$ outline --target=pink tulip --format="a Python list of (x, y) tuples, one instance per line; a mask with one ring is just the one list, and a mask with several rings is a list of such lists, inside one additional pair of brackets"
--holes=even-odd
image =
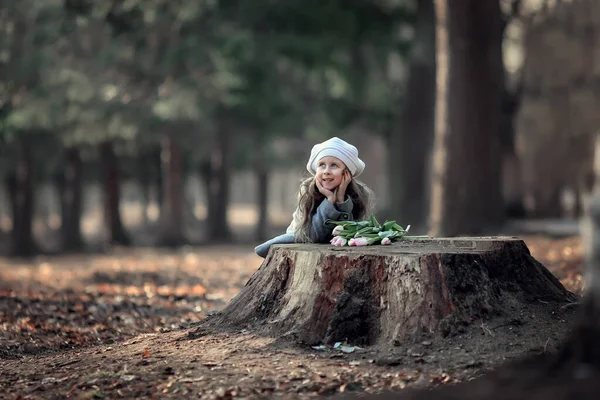
[(343, 246), (346, 244), (347, 240), (340, 236), (336, 236), (331, 239), (330, 243), (335, 246)]
[(355, 246), (355, 240), (357, 240), (353, 238), (349, 240), (348, 245), (351, 246)]
[(387, 237), (385, 237), (381, 240), (381, 244), (383, 245), (387, 245), (391, 244), (391, 239)]
[(357, 246), (365, 246), (369, 244), (368, 239), (364, 237), (361, 237), (354, 239), (354, 245)]
[(333, 229), (332, 234), (332, 235), (336, 236), (337, 235), (344, 229), (343, 226), (339, 225), (338, 225)]

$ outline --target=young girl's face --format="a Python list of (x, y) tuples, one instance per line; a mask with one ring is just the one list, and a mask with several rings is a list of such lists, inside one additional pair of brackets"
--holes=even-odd
[(343, 174), (346, 169), (346, 165), (342, 161), (335, 157), (331, 156), (327, 156), (320, 159), (317, 163), (317, 167), (315, 177), (315, 179), (320, 181), (323, 187), (328, 190), (332, 191), (338, 187), (342, 183)]

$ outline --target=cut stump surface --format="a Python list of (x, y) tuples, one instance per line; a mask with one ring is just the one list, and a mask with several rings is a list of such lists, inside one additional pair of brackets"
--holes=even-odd
[(200, 328), (228, 328), (253, 330), (276, 337), (288, 338), (309, 344), (344, 342), (360, 345), (391, 345), (395, 343), (422, 339), (424, 335), (447, 335), (473, 322), (510, 314), (530, 304), (574, 302), (576, 298), (546, 268), (532, 257), (525, 243), (517, 237), (476, 237), (403, 240), (388, 246), (344, 247), (310, 244), (274, 245), (264, 262), (225, 309), (205, 320)]

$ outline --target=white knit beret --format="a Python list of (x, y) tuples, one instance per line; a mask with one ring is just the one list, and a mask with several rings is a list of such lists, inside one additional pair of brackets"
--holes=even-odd
[(365, 163), (358, 157), (358, 149), (354, 146), (339, 138), (333, 136), (333, 138), (313, 146), (307, 166), (307, 170), (312, 174), (315, 175), (318, 161), (324, 157), (331, 156), (338, 158), (346, 165), (352, 174), (353, 177), (356, 177), (362, 173), (365, 167)]

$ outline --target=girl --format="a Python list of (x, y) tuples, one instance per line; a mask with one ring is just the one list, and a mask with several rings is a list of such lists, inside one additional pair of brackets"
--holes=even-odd
[(276, 237), (256, 247), (254, 252), (265, 259), (272, 244), (309, 243), (328, 243), (332, 237), (333, 224), (326, 221), (358, 220), (366, 218), (371, 208), (372, 192), (368, 187), (355, 178), (363, 172), (365, 164), (358, 156), (357, 148), (341, 139), (334, 137), (324, 142), (313, 146), (307, 166), (308, 170), (313, 176), (303, 181), (300, 186), (298, 206), (293, 214), (293, 219), (285, 234)]

